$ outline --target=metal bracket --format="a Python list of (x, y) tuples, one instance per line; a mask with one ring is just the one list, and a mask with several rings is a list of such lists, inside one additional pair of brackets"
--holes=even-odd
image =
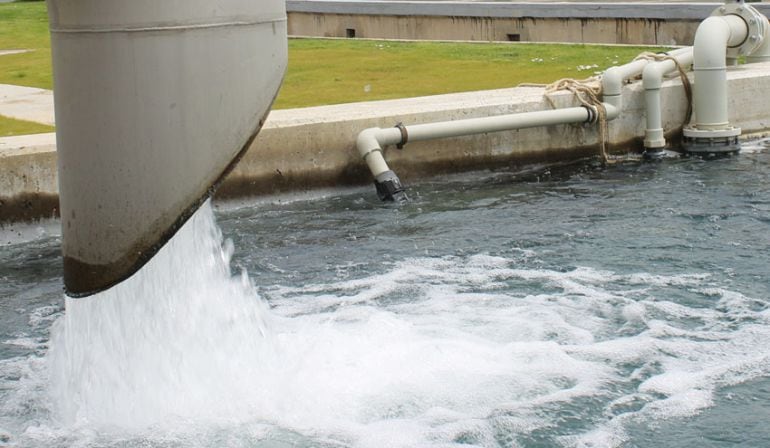
[(401, 141), (395, 146), (400, 150), (404, 148), (404, 147), (408, 142), (409, 137), (408, 134), (407, 128), (404, 126), (402, 122), (400, 122), (395, 125), (395, 128), (399, 129), (399, 130), (401, 134)]

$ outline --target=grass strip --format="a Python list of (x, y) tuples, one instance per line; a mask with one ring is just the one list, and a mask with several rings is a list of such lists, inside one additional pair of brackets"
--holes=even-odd
[(0, 137), (4, 137), (54, 132), (55, 128), (52, 126), (28, 121), (20, 120), (0, 115)]
[(285, 81), (276, 103), (275, 108), (290, 108), (363, 101), (401, 98), (448, 93), (514, 87), (522, 83), (549, 83), (562, 78), (582, 79), (601, 72), (611, 66), (626, 63), (643, 51), (661, 51), (659, 47), (502, 43), (394, 42), (390, 41), (303, 39), (291, 39), (290, 44), (290, 61)]
[(30, 50), (26, 53), (0, 56), (0, 83), (48, 89), (52, 89), (52, 79), (49, 28), (45, 2), (15, 2), (0, 4), (0, 50)]

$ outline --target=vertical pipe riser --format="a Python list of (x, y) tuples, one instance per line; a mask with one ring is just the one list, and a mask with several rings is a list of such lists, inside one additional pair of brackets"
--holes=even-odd
[(727, 81), (727, 59), (750, 54), (761, 46), (767, 33), (767, 19), (754, 8), (741, 3), (727, 4), (719, 8), (699, 26), (696, 32), (694, 51), (694, 102), (695, 124), (684, 128), (683, 146), (686, 152), (711, 154), (732, 153), (740, 150), (739, 138), (741, 129), (730, 125), (729, 118)]
[(728, 118), (729, 114), (728, 105), (727, 78), (726, 71), (722, 70), (711, 70), (707, 71), (695, 70), (696, 87), (694, 91), (694, 101), (696, 105), (696, 112), (697, 128), (703, 130), (720, 129), (724, 129), (729, 126), (729, 122)]

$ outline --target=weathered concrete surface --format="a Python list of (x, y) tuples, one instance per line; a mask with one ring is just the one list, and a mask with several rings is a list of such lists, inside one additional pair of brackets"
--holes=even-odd
[(43, 89), (18, 86), (14, 85), (0, 84), (0, 115), (8, 117), (50, 125), (55, 125), (53, 95), (52, 91)]
[(552, 18), (548, 19), (527, 17), (515, 18), (417, 16), (394, 16), (300, 13), (289, 13), (289, 30), (291, 36), (324, 37), (347, 37), (348, 30), (354, 30), (356, 38), (423, 40), (500, 41), (595, 43), (610, 44), (661, 45), (683, 45), (692, 44), (699, 20), (666, 21), (659, 19), (578, 19)]
[[(367, 127), (388, 127), (400, 122), (411, 124), (549, 109), (541, 88), (523, 87), (508, 89), (299, 109), (273, 111), (259, 136), (240, 163), (225, 181), (220, 191), (220, 197), (261, 195), (323, 187), (367, 184), (372, 182), (369, 172), (354, 146), (356, 135)], [(392, 147), (386, 150), (386, 159), (406, 184), (431, 175), (492, 167), (516, 166), (532, 162), (567, 161), (598, 153), (596, 127), (564, 125), (408, 144), (402, 152)], [(55, 208), (50, 199), (56, 195), (56, 163), (53, 134), (0, 139), (0, 221), (37, 216), (50, 216)], [(770, 91), (770, 62), (734, 68), (729, 71), (730, 119), (746, 133), (770, 131), (770, 105), (760, 93)], [(645, 116), (641, 82), (634, 82), (624, 90), (624, 111), (618, 119), (610, 123), (612, 149), (617, 152), (639, 149), (644, 134)], [(670, 135), (677, 136), (685, 113), (685, 95), (678, 79), (671, 79), (663, 85), (664, 126)], [(570, 94), (561, 93), (553, 97), (559, 107), (574, 105)], [(18, 209), (28, 210), (27, 214), (15, 215)], [(21, 204), (14, 208), (7, 206), (13, 203)]]
[(0, 138), (0, 223), (10, 220), (26, 220), (55, 216), (58, 212), (58, 183), (55, 133)]
[[(448, 1), (426, 2), (405, 1), (393, 2), (385, 1), (287, 0), (290, 36), (349, 37), (349, 30), (354, 30), (356, 38), (505, 41), (596, 43), (674, 45), (691, 45), (698, 24), (718, 6), (713, 3), (631, 2), (575, 2), (568, 5), (545, 2), (456, 2)], [(770, 14), (770, 4), (753, 4), (763, 13)]]
[[(572, 2), (567, 6), (559, 2), (525, 1), (499, 2), (449, 1), (397, 1), (367, 0), (363, 1), (349, 0), (287, 0), (287, 12), (294, 12), (349, 14), (437, 16), (515, 18), (527, 17), (542, 18), (573, 18), (578, 19), (607, 18), (658, 19), (676, 19), (703, 20), (718, 6), (711, 2), (630, 2), (598, 1)], [(770, 10), (770, 5), (754, 4), (757, 8)]]

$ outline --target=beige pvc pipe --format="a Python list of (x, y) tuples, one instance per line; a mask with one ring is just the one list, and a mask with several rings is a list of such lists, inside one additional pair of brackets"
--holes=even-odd
[(603, 102), (613, 105), (616, 109), (622, 110), (622, 87), (626, 80), (640, 75), (647, 64), (651, 61), (647, 59), (639, 59), (623, 65), (608, 68), (602, 75), (602, 98)]
[(693, 68), (695, 78), (694, 91), (694, 110), (696, 121), (696, 128), (700, 130), (719, 130), (729, 127), (727, 99), (726, 65), (727, 47), (734, 47), (739, 45), (747, 39), (748, 28), (746, 22), (738, 16), (733, 15), (725, 16), (712, 16), (703, 21), (697, 29), (694, 44)]
[(287, 32), (284, 0), (48, 0), (53, 58), (61, 217), (63, 231), (64, 281), (67, 294), (83, 297), (105, 289), (132, 275), (153, 256), (202, 203), (245, 150), (260, 129), (281, 82), (287, 61)]
[[(662, 106), (660, 89), (665, 75), (677, 70), (677, 65), (672, 59), (649, 63), (643, 71), (643, 84), (645, 91), (646, 113), (646, 126), (644, 144), (645, 149), (661, 149), (665, 147), (666, 143), (662, 121)], [(686, 67), (692, 64), (693, 58), (693, 47), (680, 49), (667, 53), (672, 57), (681, 65)]]
[[(553, 125), (589, 122), (595, 121), (597, 117), (596, 111), (586, 107), (573, 107), (561, 109), (529, 112), (488, 117), (405, 126), (401, 129), (397, 127), (391, 128), (368, 128), (358, 134), (356, 145), (359, 152), (377, 181), (386, 180), (395, 180), (400, 188), (400, 182), (388, 166), (382, 154), (383, 148), (388, 145), (404, 144), (410, 142), (471, 135)], [(612, 105), (605, 104), (608, 120), (616, 119), (620, 111)]]

